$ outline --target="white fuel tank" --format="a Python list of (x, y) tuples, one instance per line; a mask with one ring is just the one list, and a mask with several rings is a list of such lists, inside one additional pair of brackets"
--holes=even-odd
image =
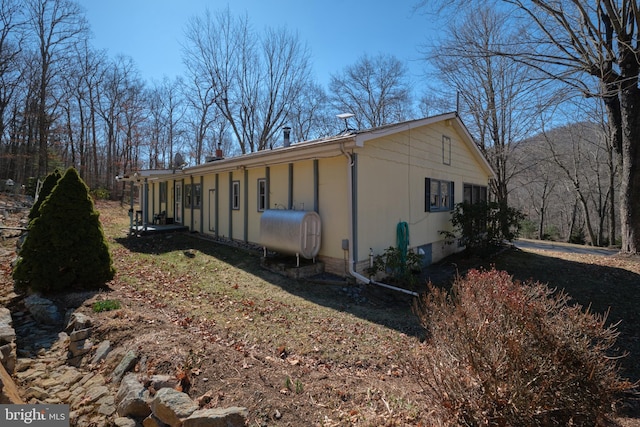
[(279, 210), (265, 210), (262, 214), (260, 224), (260, 242), (264, 247), (277, 252), (299, 255), (307, 259), (312, 259), (318, 254), (321, 243), (321, 220), (319, 214), (313, 211)]

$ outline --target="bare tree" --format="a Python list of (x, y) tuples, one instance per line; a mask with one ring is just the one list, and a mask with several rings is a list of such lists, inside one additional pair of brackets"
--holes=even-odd
[(539, 139), (527, 139), (517, 146), (514, 150), (511, 161), (518, 164), (519, 173), (512, 178), (510, 188), (512, 204), (520, 209), (530, 222), (536, 226), (538, 239), (544, 239), (556, 224), (553, 219), (557, 217), (557, 209), (561, 207), (559, 202), (566, 198), (561, 193), (562, 182), (558, 178), (558, 168), (550, 159), (549, 154)]
[[(139, 85), (135, 66), (131, 58), (120, 56), (106, 66), (101, 82), (98, 103), (98, 113), (103, 123), (106, 156), (104, 156), (105, 166), (102, 176), (104, 185), (110, 190), (115, 190), (115, 176), (119, 173), (125, 173), (131, 171), (131, 166), (138, 166), (131, 163), (132, 156), (131, 147), (126, 144), (132, 144), (133, 130), (136, 120), (134, 112), (138, 109), (138, 105), (128, 105), (129, 100), (135, 102)], [(124, 138), (121, 134), (122, 129), (126, 129)]]
[[(594, 2), (583, 0), (500, 0), (501, 4), (510, 9), (515, 23), (528, 26), (528, 41), (524, 50), (511, 57), (536, 69), (552, 80), (560, 81), (583, 92), (587, 96), (602, 97), (606, 106), (608, 119), (616, 146), (621, 158), (621, 170), (620, 211), (622, 244), (621, 251), (625, 253), (637, 253), (640, 248), (640, 54), (640, 7), (637, 0), (601, 0)], [(449, 4), (462, 5), (460, 1), (449, 2)], [(486, 5), (485, 0), (477, 4)], [(428, 4), (423, 0), (422, 5)]]
[(150, 129), (150, 136), (148, 160), (149, 168), (167, 168), (173, 157), (175, 139), (182, 131), (180, 127), (185, 115), (183, 92), (181, 89), (184, 84), (182, 78), (177, 78), (172, 81), (165, 77), (162, 82), (153, 86), (147, 95), (148, 105), (148, 125)]
[(329, 103), (329, 99), (323, 88), (319, 85), (310, 81), (304, 86), (299, 95), (293, 102), (289, 116), (288, 123), (292, 129), (291, 132), (291, 139), (301, 141), (310, 140), (324, 136), (337, 134), (341, 129), (337, 128), (341, 123), (337, 122), (335, 116), (330, 114), (328, 109)]
[(509, 21), (507, 16), (490, 8), (474, 10), (466, 13), (460, 25), (450, 26), (445, 39), (439, 46), (432, 48), (427, 57), (435, 69), (435, 77), (451, 90), (455, 90), (461, 101), (460, 108), (470, 120), (468, 124), (476, 139), (476, 143), (488, 159), (496, 174), (496, 179), (491, 182), (492, 192), (500, 204), (507, 205), (510, 179), (518, 172), (517, 164), (511, 161), (512, 153), (517, 143), (530, 133), (538, 118), (541, 87), (537, 86), (533, 71), (526, 66), (494, 53), (496, 49), (504, 47), (507, 43), (516, 48), (522, 35)]
[(17, 170), (17, 152), (18, 148), (7, 132), (11, 118), (11, 106), (15, 102), (20, 84), (23, 80), (21, 74), (21, 64), (22, 64), (20, 43), (21, 39), (21, 28), (24, 24), (19, 1), (15, 0), (0, 0), (0, 168), (6, 176), (16, 178)]
[(19, 2), (16, 0), (0, 0), (0, 106), (0, 137), (5, 137), (6, 115), (6, 110), (10, 103), (18, 83), (19, 77), (19, 56), (21, 52), (20, 45), (20, 34), (19, 30), (22, 25)]
[(300, 43), (297, 35), (289, 33), (286, 29), (267, 29), (261, 38), (252, 31), (247, 18), (234, 18), (228, 9), (212, 15), (208, 10), (203, 17), (193, 17), (186, 30), (185, 61), (191, 75), (196, 76), (208, 85), (199, 91), (209, 90), (211, 98), (228, 123), (243, 153), (266, 149), (276, 132), (284, 125), (291, 104), (307, 80), (309, 71), (309, 55), (305, 46)]
[(52, 86), (55, 78), (60, 71), (60, 66), (68, 54), (70, 48), (87, 29), (85, 20), (77, 3), (69, 0), (25, 0), (26, 10), (30, 36), (36, 40), (38, 55), (38, 99), (37, 112), (38, 150), (37, 154), (38, 166), (37, 174), (42, 177), (48, 173), (48, 157), (49, 131), (52, 119), (54, 105), (50, 103), (52, 95)]
[(185, 98), (189, 112), (188, 119), (195, 146), (192, 150), (194, 159), (196, 164), (201, 164), (203, 154), (205, 141), (209, 133), (214, 130), (211, 127), (220, 113), (216, 106), (216, 93), (209, 80), (204, 78), (196, 71), (197, 67), (190, 68), (190, 84), (184, 90)]
[(412, 116), (410, 90), (408, 78), (408, 71), (405, 65), (393, 55), (382, 54), (372, 57), (365, 54), (357, 60), (355, 64), (348, 66), (341, 72), (332, 75), (329, 85), (329, 90), (332, 103), (339, 113), (354, 113), (357, 127), (363, 129), (406, 120)]

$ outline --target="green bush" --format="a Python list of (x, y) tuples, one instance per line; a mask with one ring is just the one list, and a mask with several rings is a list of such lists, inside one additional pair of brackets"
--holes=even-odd
[(25, 195), (30, 196), (35, 198), (36, 192), (37, 182), (38, 180), (34, 177), (30, 177), (27, 179), (27, 183), (25, 189)]
[(432, 287), (413, 307), (429, 334), (427, 340), (412, 361), (415, 376), (431, 400), (439, 404), (430, 409), (434, 425), (507, 426), (596, 425), (610, 412), (618, 393), (631, 386), (619, 378), (616, 362), (610, 353), (618, 334), (613, 326), (606, 326), (606, 316), (594, 314), (577, 305), (568, 305), (569, 297), (563, 293), (556, 293), (540, 283), (516, 283), (506, 272), (471, 270), (465, 278), (457, 278), (450, 292)]
[(91, 191), (92, 196), (97, 200), (106, 200), (110, 199), (110, 192), (107, 188), (101, 187), (95, 189)]
[(579, 227), (575, 230), (574, 230), (569, 239), (569, 243), (582, 245), (586, 244), (586, 237), (585, 232), (583, 227)]
[(13, 274), (17, 289), (45, 292), (64, 291), (70, 288), (91, 289), (100, 287), (114, 276), (115, 271), (99, 218), (99, 214), (95, 209), (87, 188), (75, 169), (69, 168), (39, 208), (39, 215), (30, 222), (27, 236), (22, 247)]
[(390, 246), (385, 250), (384, 254), (375, 256), (373, 266), (367, 269), (367, 273), (371, 276), (374, 276), (380, 272), (393, 281), (409, 287), (415, 287), (417, 279), (414, 273), (421, 270), (423, 262), (422, 256), (412, 251), (408, 251), (403, 257), (402, 251), (396, 247)]
[(560, 231), (558, 227), (554, 225), (552, 225), (545, 228), (542, 238), (542, 240), (557, 241), (561, 240), (561, 235)]
[(460, 242), (468, 252), (477, 253), (485, 253), (493, 247), (501, 245), (504, 240), (512, 241), (519, 236), (519, 224), (524, 218), (523, 214), (516, 209), (494, 202), (481, 202), (472, 204), (464, 202), (456, 205), (452, 213), (452, 224), (456, 232), (460, 237)]
[(520, 224), (519, 230), (519, 234), (525, 238), (530, 239), (536, 239), (538, 236), (538, 230), (537, 226), (534, 222), (529, 219), (523, 219)]

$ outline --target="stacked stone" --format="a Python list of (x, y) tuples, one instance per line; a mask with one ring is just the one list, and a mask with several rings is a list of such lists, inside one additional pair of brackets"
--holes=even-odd
[[(81, 427), (112, 425), (123, 427), (163, 427), (167, 426), (200, 427), (218, 426), (239, 427), (245, 425), (248, 414), (245, 408), (225, 408), (203, 409), (186, 394), (176, 390), (180, 381), (174, 377), (163, 375), (144, 378), (142, 382), (131, 372), (140, 359), (135, 351), (120, 348), (112, 349), (110, 342), (105, 340), (95, 347), (91, 339), (93, 323), (90, 317), (78, 312), (72, 314), (64, 330), (51, 338), (51, 331), (60, 323), (62, 317), (53, 303), (39, 296), (24, 301), (26, 312), (18, 311), (19, 329), (37, 338), (30, 344), (31, 350), (20, 350), (16, 358), (16, 333), (12, 327), (12, 316), (9, 310), (0, 308), (0, 354), (4, 365), (7, 361), (17, 386), (22, 390), (21, 395), (26, 403), (68, 404), (70, 408), (70, 425)], [(102, 372), (105, 366), (116, 366), (110, 373)]]
[[(163, 427), (167, 426), (176, 427), (215, 427), (219, 426), (232, 427), (244, 427), (248, 413), (247, 409), (238, 407), (203, 409), (186, 394), (175, 389), (178, 383), (176, 379), (168, 376), (153, 376), (146, 382), (147, 386), (141, 383), (135, 374), (127, 374), (123, 379), (116, 397), (117, 413), (119, 417), (113, 422), (119, 427), (137, 427), (141, 422), (143, 427)], [(151, 398), (151, 392), (156, 390), (155, 395)]]
[(16, 338), (16, 334), (13, 325), (10, 311), (6, 308), (0, 306), (0, 362), (9, 374), (14, 373), (17, 358), (16, 353), (16, 346), (15, 342)]

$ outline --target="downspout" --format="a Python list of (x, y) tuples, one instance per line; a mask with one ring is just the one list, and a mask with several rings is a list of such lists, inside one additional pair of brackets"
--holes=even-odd
[(352, 186), (353, 182), (353, 162), (351, 154), (345, 151), (343, 145), (341, 144), (340, 149), (347, 159), (347, 197), (348, 219), (348, 247), (349, 257), (348, 262), (349, 274), (357, 280), (367, 284), (372, 284), (417, 297), (420, 295), (416, 292), (375, 281), (362, 275), (356, 271), (354, 267), (355, 263), (353, 256), (354, 233), (353, 226), (353, 190)]

